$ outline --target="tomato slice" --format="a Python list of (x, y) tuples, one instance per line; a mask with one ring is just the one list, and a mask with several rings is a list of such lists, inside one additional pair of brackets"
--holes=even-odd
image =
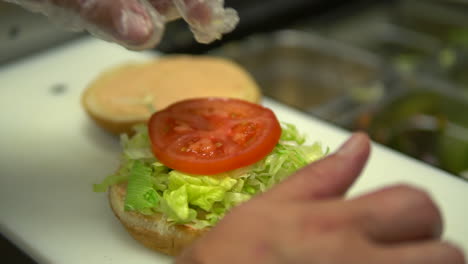
[(181, 101), (153, 114), (148, 123), (149, 134), (154, 155), (164, 164), (173, 169), (192, 174), (210, 175), (220, 173), (250, 165), (260, 160), (272, 151), (279, 140), (281, 133), (281, 127), (276, 117), (272, 111), (260, 105), (236, 99), (218, 98), (198, 98)]

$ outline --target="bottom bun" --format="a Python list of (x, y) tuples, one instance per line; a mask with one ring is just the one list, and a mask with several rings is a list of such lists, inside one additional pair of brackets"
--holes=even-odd
[(155, 214), (150, 216), (144, 215), (140, 213), (127, 211), (124, 210), (124, 204), (126, 193), (126, 183), (111, 186), (109, 189), (109, 199), (112, 210), (116, 216), (134, 239), (151, 249), (171, 256), (178, 256), (185, 248), (189, 246), (208, 229), (195, 229), (187, 226), (170, 224), (163, 218), (161, 214)]

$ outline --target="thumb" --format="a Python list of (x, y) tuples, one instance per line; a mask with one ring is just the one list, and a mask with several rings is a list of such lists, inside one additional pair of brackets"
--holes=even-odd
[(340, 196), (345, 193), (360, 174), (368, 158), (370, 151), (370, 141), (367, 135), (362, 133), (356, 133), (335, 153), (323, 159), (313, 163), (302, 169), (287, 179), (270, 190), (264, 195), (270, 195), (273, 199), (286, 200), (284, 199), (303, 200), (312, 200), (328, 198)]

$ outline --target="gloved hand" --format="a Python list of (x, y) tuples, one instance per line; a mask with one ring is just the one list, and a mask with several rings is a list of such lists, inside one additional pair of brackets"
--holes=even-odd
[(159, 43), (162, 37), (166, 23), (177, 18), (182, 17), (189, 25), (197, 41), (201, 43), (209, 43), (217, 39), (221, 38), (222, 34), (232, 31), (239, 21), (236, 11), (230, 8), (224, 8), (224, 0), (6, 0), (6, 1), (18, 4), (34, 12), (40, 12), (70, 29), (78, 31), (85, 30), (100, 38), (118, 43), (130, 49), (139, 50), (154, 47)]

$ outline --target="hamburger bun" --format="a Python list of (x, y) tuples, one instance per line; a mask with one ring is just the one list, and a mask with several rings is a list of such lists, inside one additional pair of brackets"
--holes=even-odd
[(136, 212), (125, 211), (124, 206), (126, 191), (126, 184), (123, 183), (110, 186), (108, 194), (110, 205), (115, 215), (133, 238), (148, 248), (172, 256), (177, 256), (196, 239), (209, 229), (194, 229), (188, 226), (170, 224), (163, 218), (161, 214), (154, 214), (149, 216)]
[[(260, 102), (261, 96), (259, 88), (249, 73), (233, 62), (226, 59), (206, 56), (171, 55), (143, 63), (131, 63), (119, 65), (100, 74), (91, 82), (82, 95), (82, 105), (91, 118), (101, 127), (110, 132), (117, 134), (123, 133), (132, 134), (134, 124), (147, 122), (153, 112), (161, 110), (174, 103), (186, 99), (204, 97), (224, 97), (240, 99), (256, 103)], [(197, 229), (184, 225), (169, 223), (163, 215), (156, 213), (152, 215), (147, 215), (134, 211), (126, 211), (124, 207), (126, 196), (126, 182), (110, 186), (108, 190), (108, 197), (110, 205), (115, 215), (133, 238), (148, 248), (172, 256), (176, 256), (196, 239), (209, 229)]]
[(93, 81), (89, 85), (85, 90), (82, 97), (82, 105), (91, 118), (100, 126), (108, 131), (116, 134), (125, 133), (131, 133), (132, 127), (136, 124), (146, 122), (154, 111), (160, 110), (175, 102), (185, 99), (200, 97), (225, 97), (242, 99), (250, 102), (259, 103), (261, 96), (260, 90), (250, 74), (238, 65), (229, 60), (217, 57), (205, 56), (171, 55), (143, 63), (130, 63), (117, 66), (102, 73)]

